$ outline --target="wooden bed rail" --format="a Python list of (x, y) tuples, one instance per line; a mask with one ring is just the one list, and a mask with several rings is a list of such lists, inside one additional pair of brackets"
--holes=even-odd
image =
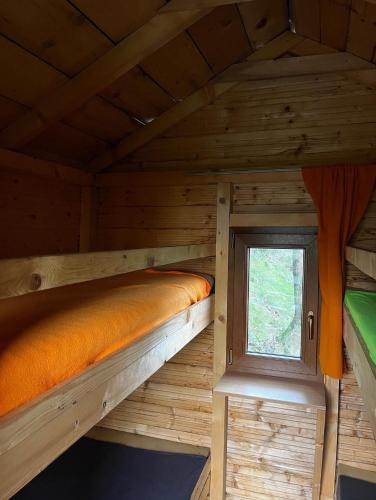
[(203, 257), (215, 256), (215, 244), (193, 245), (153, 248), (70, 254), (0, 260), (0, 298), (5, 298), (76, 283), (122, 274), (146, 268), (170, 264)]
[(376, 280), (376, 252), (368, 251), (348, 246), (347, 245), (345, 257), (347, 261), (355, 266), (361, 271)]

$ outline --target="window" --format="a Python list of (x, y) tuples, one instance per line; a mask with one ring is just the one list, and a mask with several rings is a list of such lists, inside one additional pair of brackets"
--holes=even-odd
[(232, 350), (232, 369), (273, 375), (302, 376), (314, 379), (317, 375), (317, 363), (316, 359), (317, 343), (318, 275), (316, 257), (316, 236), (311, 228), (310, 229), (288, 230), (282, 234), (274, 231), (239, 233), (234, 234), (232, 296), (229, 339), (229, 345)]

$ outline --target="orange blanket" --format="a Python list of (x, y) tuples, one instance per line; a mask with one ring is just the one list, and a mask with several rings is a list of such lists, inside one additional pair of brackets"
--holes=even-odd
[(0, 301), (0, 417), (112, 353), (127, 346), (163, 323), (177, 313), (209, 295), (211, 287), (207, 280), (197, 275), (174, 271), (158, 271), (151, 269), (35, 293)]

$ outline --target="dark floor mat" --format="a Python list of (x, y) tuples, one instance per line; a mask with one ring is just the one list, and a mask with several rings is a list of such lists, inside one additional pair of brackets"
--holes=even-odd
[(340, 475), (338, 479), (337, 491), (336, 498), (338, 500), (376, 500), (376, 484), (370, 482), (344, 475)]
[(83, 438), (75, 444), (30, 483), (12, 498), (20, 500), (188, 500), (203, 468), (206, 458), (202, 456), (152, 451), (134, 448), (112, 443)]

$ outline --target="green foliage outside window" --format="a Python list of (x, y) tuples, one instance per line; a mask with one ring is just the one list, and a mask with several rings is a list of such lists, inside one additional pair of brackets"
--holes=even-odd
[(251, 353), (300, 358), (301, 354), (302, 299), (303, 285), (304, 250), (300, 249), (253, 248), (249, 250), (249, 265), (248, 284), (249, 288), (248, 303), (248, 341), (247, 351)]

